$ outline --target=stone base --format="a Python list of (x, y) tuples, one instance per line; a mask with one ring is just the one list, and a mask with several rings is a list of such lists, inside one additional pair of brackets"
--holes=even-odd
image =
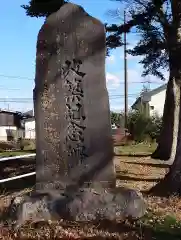
[(76, 193), (71, 193), (66, 195), (55, 192), (46, 193), (40, 192), (32, 192), (30, 195), (18, 196), (13, 199), (8, 212), (9, 219), (15, 221), (16, 227), (20, 227), (26, 222), (34, 222), (54, 220), (59, 220), (61, 219), (73, 221), (79, 221), (122, 220), (126, 219), (128, 217), (135, 219), (139, 218), (143, 216), (146, 210), (146, 206), (143, 200), (142, 196), (133, 190), (123, 188), (107, 189), (94, 189), (86, 188), (88, 189), (83, 189)]

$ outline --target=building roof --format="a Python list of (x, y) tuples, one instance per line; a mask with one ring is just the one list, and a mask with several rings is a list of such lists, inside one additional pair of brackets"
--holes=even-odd
[(0, 109), (0, 113), (11, 114), (16, 115), (22, 118), (24, 117), (23, 113), (18, 111), (8, 110), (4, 109)]
[(32, 115), (33, 111), (33, 110), (23, 113), (18, 111), (7, 110), (5, 109), (0, 109), (0, 113), (5, 113), (10, 114), (17, 115), (22, 119), (27, 119), (31, 118), (29, 119), (33, 118), (34, 120), (34, 116)]
[(141, 97), (138, 97), (134, 103), (132, 104), (131, 108), (134, 109), (138, 109), (136, 107), (139, 102), (141, 101)]
[(146, 96), (152, 96), (159, 93), (160, 92), (166, 90), (167, 86), (167, 84), (164, 84), (160, 86), (159, 87), (147, 92), (144, 92), (143, 95)]
[(6, 113), (17, 114), (20, 112), (12, 111), (13, 110), (0, 109), (1, 114), (2, 113)]
[(136, 99), (136, 100), (131, 107), (132, 109), (136, 109), (136, 105), (142, 100), (143, 102), (147, 102), (150, 101), (152, 96), (157, 94), (161, 92), (162, 91), (166, 90), (167, 86), (167, 84), (164, 84), (160, 86), (159, 87), (154, 89), (147, 92), (142, 93), (142, 95)]
[(24, 115), (33, 117), (34, 115), (34, 114), (33, 110), (30, 110), (26, 112), (25, 111)]

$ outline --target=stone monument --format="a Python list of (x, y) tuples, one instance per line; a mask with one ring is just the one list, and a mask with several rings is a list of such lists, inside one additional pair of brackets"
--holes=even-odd
[(73, 182), (83, 182), (83, 187), (88, 186), (115, 187), (115, 178), (113, 162), (113, 150), (111, 134), (110, 113), (108, 95), (106, 87), (105, 70), (105, 56), (106, 50), (104, 25), (96, 19), (88, 15), (82, 8), (72, 4), (66, 4), (57, 12), (49, 16), (38, 35), (35, 85), (34, 93), (36, 126), (37, 172), (37, 181), (36, 186), (37, 190), (63, 189), (73, 177)]
[(62, 218), (81, 221), (101, 219), (119, 219), (126, 216), (139, 217), (145, 213), (145, 206), (141, 197), (135, 191), (115, 187), (115, 173), (113, 161), (113, 149), (111, 131), (109, 102), (105, 76), (105, 56), (106, 52), (105, 29), (102, 23), (89, 15), (79, 6), (69, 3), (63, 6), (56, 12), (50, 15), (43, 25), (38, 35), (34, 97), (36, 128), (36, 190), (29, 196), (18, 197), (12, 201), (12, 206), (17, 205), (16, 212), (17, 225), (21, 225), (26, 220), (33, 219), (37, 221)]

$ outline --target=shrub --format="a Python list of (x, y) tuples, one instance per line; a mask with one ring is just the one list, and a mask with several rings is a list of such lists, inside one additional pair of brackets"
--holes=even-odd
[(19, 139), (19, 146), (21, 150), (34, 150), (35, 148), (35, 140), (23, 139)]
[(0, 141), (0, 150), (3, 151), (8, 150), (12, 150), (17, 148), (16, 142), (14, 141), (10, 141), (8, 142), (4, 141)]
[(159, 138), (161, 128), (162, 126), (162, 118), (156, 115), (153, 115), (155, 116), (150, 117), (150, 123), (147, 127), (147, 133), (151, 138), (152, 139), (156, 139), (157, 141), (158, 136)]
[(138, 111), (133, 111), (128, 114), (128, 130), (131, 134), (133, 138), (136, 142), (142, 142), (146, 140), (148, 141), (150, 140), (152, 141), (158, 138), (158, 136), (159, 136), (162, 123), (162, 118), (156, 115), (155, 116), (147, 117), (142, 113)]

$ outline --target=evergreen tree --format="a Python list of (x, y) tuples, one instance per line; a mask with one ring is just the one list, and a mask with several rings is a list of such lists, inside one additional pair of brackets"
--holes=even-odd
[[(129, 50), (129, 53), (135, 56), (141, 56), (143, 57), (140, 63), (143, 64), (144, 71), (143, 72), (143, 76), (151, 74), (164, 79), (163, 70), (168, 69), (170, 74), (167, 87), (163, 118), (163, 124), (158, 147), (153, 156), (156, 158), (160, 158), (166, 160), (170, 160), (173, 164), (169, 172), (166, 176), (161, 185), (166, 183), (167, 188), (164, 189), (169, 192), (176, 192), (181, 194), (181, 158), (181, 145), (180, 141), (181, 137), (180, 111), (181, 75), (181, 62), (177, 60), (179, 59), (181, 54), (181, 1), (159, 0), (115, 0), (121, 3), (128, 3), (130, 7), (129, 12), (131, 17), (125, 25), (115, 25), (107, 26), (107, 31), (115, 36), (119, 36), (124, 32), (129, 32), (133, 26), (140, 34), (141, 38), (137, 45), (131, 50)], [(158, 189), (160, 185), (155, 188)]]
[(59, 9), (62, 5), (67, 3), (67, 1), (61, 0), (47, 0), (43, 1), (39, 0), (30, 0), (29, 4), (27, 5), (22, 5), (21, 7), (25, 9), (27, 15), (31, 17), (47, 17), (54, 12), (58, 11)]
[[(175, 70), (179, 71), (178, 61), (176, 60), (180, 51), (180, 41), (178, 32), (180, 29), (179, 25), (180, 21), (180, 3), (178, 2), (166, 0), (146, 0), (142, 1), (138, 0), (116, 0), (122, 2), (128, 2), (131, 7), (129, 11), (131, 18), (125, 25), (115, 25), (107, 26), (107, 32), (113, 32), (113, 36), (120, 36), (125, 31), (129, 32), (135, 26), (141, 38), (137, 45), (133, 49), (127, 52), (135, 56), (141, 56), (143, 57), (140, 63), (143, 64), (143, 77), (150, 74), (158, 77), (164, 80), (163, 70), (170, 70), (170, 79), (168, 83), (165, 105), (163, 119), (163, 124), (159, 142), (157, 150), (153, 153), (153, 157), (165, 160), (172, 158), (173, 161), (176, 151), (178, 128), (178, 118), (179, 106), (175, 104), (176, 100), (178, 103), (179, 95), (178, 93), (177, 97), (174, 93), (179, 91), (175, 90), (179, 87), (175, 84), (176, 77)], [(117, 45), (117, 47), (121, 45)]]

